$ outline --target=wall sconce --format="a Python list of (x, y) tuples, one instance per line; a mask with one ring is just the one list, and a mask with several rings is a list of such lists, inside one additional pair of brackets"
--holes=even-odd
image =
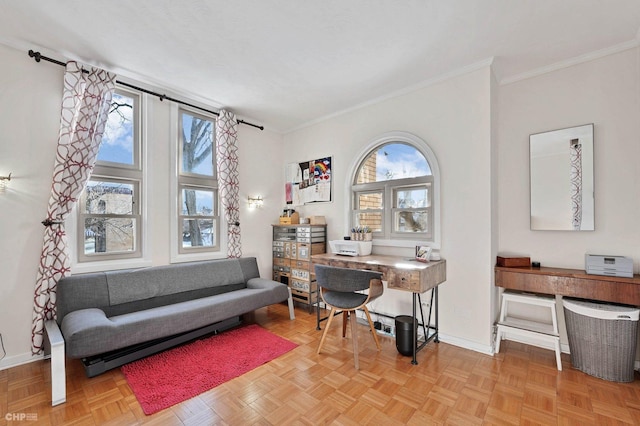
[(258, 196), (254, 198), (249, 196), (248, 199), (248, 205), (250, 209), (259, 208), (263, 207), (263, 200), (262, 196)]
[(11, 174), (10, 172), (8, 176), (0, 176), (0, 193), (4, 193), (6, 189), (6, 188), (9, 184), (9, 182), (11, 179)]

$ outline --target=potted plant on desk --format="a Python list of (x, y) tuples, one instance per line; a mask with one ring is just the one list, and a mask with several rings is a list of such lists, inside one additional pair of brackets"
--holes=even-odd
[(359, 226), (351, 229), (351, 239), (357, 241), (372, 241), (372, 232), (370, 228), (366, 226), (363, 227)]

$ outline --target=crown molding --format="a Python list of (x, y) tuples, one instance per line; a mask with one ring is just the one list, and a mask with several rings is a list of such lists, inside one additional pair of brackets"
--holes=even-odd
[(448, 80), (454, 78), (485, 68), (493, 66), (494, 56), (486, 59), (463, 67), (440, 76), (422, 81), (414, 85), (409, 86), (352, 106), (318, 118), (307, 122), (288, 130), (281, 132), (285, 134), (291, 133), (348, 113), (394, 98), (399, 97)]
[(640, 29), (635, 38), (626, 42), (603, 49), (585, 54), (526, 72), (502, 79), (499, 83), (501, 85), (505, 85), (546, 74), (555, 71), (570, 67), (579, 64), (591, 61), (640, 46)]

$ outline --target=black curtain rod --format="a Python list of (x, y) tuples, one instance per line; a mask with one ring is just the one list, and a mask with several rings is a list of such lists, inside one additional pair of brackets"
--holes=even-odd
[[(167, 100), (183, 105), (218, 116), (220, 116), (218, 112), (209, 110), (169, 96), (146, 89), (124, 82), (116, 80), (116, 83), (157, 97), (162, 101)], [(39, 52), (35, 52), (32, 50), (28, 50), (28, 55), (33, 58), (36, 62), (40, 62), (42, 60), (62, 66), (66, 66), (66, 63), (44, 56)], [(237, 118), (236, 123), (243, 124), (257, 128), (264, 131), (264, 126), (257, 125)]]

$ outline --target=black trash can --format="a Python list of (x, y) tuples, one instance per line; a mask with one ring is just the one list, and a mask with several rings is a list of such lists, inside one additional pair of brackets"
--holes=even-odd
[(416, 323), (412, 316), (402, 315), (395, 317), (396, 343), (396, 347), (399, 353), (405, 356), (413, 356), (413, 346), (412, 342), (413, 338), (413, 325)]

